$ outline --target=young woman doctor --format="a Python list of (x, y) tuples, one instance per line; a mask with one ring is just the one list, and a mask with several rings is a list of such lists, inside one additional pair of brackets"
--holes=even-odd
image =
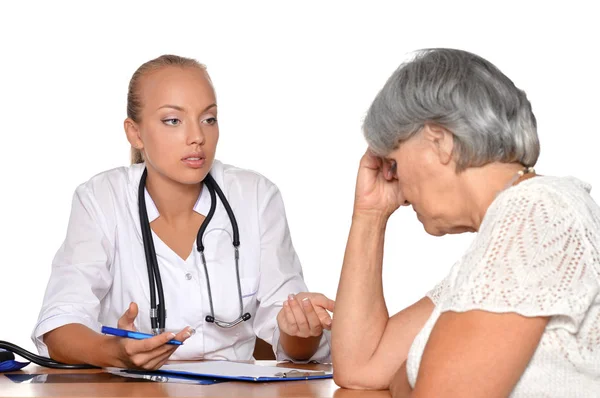
[[(192, 59), (165, 55), (144, 64), (134, 73), (129, 86), (125, 131), (132, 148), (132, 165), (103, 172), (78, 187), (74, 195), (66, 239), (56, 255), (38, 322), (32, 336), (40, 354), (61, 362), (150, 369), (157, 369), (169, 359), (210, 359), (251, 360), (256, 336), (272, 344), (278, 360), (326, 360), (329, 355), (329, 342), (322, 330), (330, 328), (331, 319), (326, 310), (333, 310), (333, 301), (320, 294), (307, 293), (300, 264), (292, 245), (281, 195), (276, 186), (259, 174), (220, 163), (214, 159), (219, 133), (215, 92), (205, 67)], [(103, 325), (144, 332), (165, 331), (144, 341), (100, 334)], [(148, 262), (156, 258), (160, 282), (150, 283)], [(156, 310), (150, 303), (160, 285), (164, 293)], [(235, 222), (239, 231), (239, 249), (235, 247)], [(181, 346), (166, 344), (172, 338), (186, 343)], [(164, 325), (156, 324), (162, 309)], [(226, 200), (220, 200), (219, 188)], [(153, 245), (155, 254), (147, 251)], [(240, 267), (236, 273), (236, 257)]]

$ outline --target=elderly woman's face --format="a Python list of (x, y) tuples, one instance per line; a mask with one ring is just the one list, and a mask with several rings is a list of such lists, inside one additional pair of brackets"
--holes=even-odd
[(397, 176), (402, 194), (415, 211), (419, 220), (429, 234), (439, 236), (449, 233), (459, 233), (473, 230), (465, 224), (465, 204), (461, 200), (459, 179), (455, 171), (455, 165), (452, 155), (452, 134), (444, 130), (433, 128), (425, 126), (421, 131), (408, 140), (401, 143), (398, 148), (388, 155), (387, 159), (393, 159), (397, 164)]

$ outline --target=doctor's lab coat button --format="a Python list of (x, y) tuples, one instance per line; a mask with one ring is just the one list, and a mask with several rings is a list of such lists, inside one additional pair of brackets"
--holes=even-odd
[(186, 281), (187, 280), (191, 280), (192, 278), (192, 274), (188, 272), (188, 273), (185, 274)]

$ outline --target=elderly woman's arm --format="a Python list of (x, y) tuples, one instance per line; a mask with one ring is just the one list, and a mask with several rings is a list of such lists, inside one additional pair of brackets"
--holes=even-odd
[(363, 389), (387, 389), (394, 375), (400, 366), (406, 359), (410, 345), (427, 320), (433, 309), (433, 303), (426, 297), (390, 318), (384, 301), (381, 274), (382, 266), (384, 221), (356, 214), (351, 227), (339, 286), (336, 298), (336, 308), (332, 331), (332, 357), (335, 370), (334, 375), (335, 381), (340, 387)]
[(336, 298), (336, 308), (332, 331), (332, 359), (335, 370), (334, 377), (337, 384), (343, 387), (361, 389), (388, 389), (394, 374), (406, 358), (412, 341), (432, 312), (433, 304), (429, 298), (424, 298), (390, 318), (384, 300), (382, 285), (382, 263), (385, 228), (389, 217), (404, 201), (392, 165), (367, 151), (361, 160), (357, 178), (353, 218)]
[(406, 358), (411, 344), (433, 310), (433, 304), (429, 298), (424, 298), (390, 318), (384, 300), (382, 285), (382, 271), (383, 239), (385, 228), (385, 221), (368, 215), (355, 214), (352, 225), (345, 255), (340, 282), (336, 298), (336, 310), (332, 330), (332, 358), (335, 369), (334, 376), (336, 384), (346, 388), (369, 389), (387, 389), (393, 376)]
[(516, 385), (534, 353), (548, 322), (549, 317), (527, 317), (514, 313), (495, 313), (477, 310), (463, 312), (446, 312), (441, 315), (431, 333), (421, 363), (415, 387), (409, 397), (482, 397), (491, 398), (508, 396)]
[(391, 382), (389, 390), (393, 398), (409, 398), (412, 393), (412, 388), (408, 381), (406, 360), (398, 370), (394, 376)]

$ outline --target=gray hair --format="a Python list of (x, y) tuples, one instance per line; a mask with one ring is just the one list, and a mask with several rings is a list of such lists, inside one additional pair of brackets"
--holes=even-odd
[(427, 123), (439, 125), (450, 131), (454, 137), (455, 159), (458, 171), (487, 164), (496, 161), (505, 163), (518, 162), (526, 166), (533, 166), (538, 159), (540, 150), (535, 117), (525, 93), (516, 87), (512, 81), (490, 62), (472, 53), (453, 49), (427, 49), (418, 51), (413, 59), (404, 63), (395, 71), (375, 98), (368, 111), (363, 126), (364, 135), (371, 150), (381, 156), (386, 156), (402, 142), (412, 137)]

